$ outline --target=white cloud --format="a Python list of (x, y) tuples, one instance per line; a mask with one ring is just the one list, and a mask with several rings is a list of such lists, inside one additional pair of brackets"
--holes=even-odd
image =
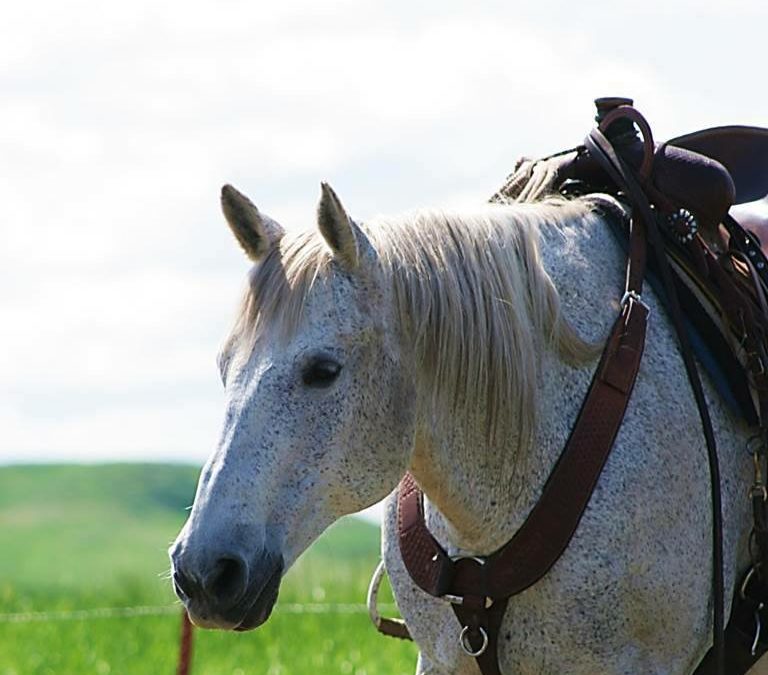
[(229, 180), (251, 194), (260, 207), (289, 226), (311, 224), (319, 179), (330, 178), (356, 217), (426, 204), (465, 205), (480, 202), (499, 185), (519, 154), (544, 154), (580, 142), (592, 119), (591, 97), (613, 93), (634, 95), (661, 138), (702, 126), (728, 122), (765, 123), (768, 99), (745, 64), (760, 63), (766, 14), (763, 3), (739, 2), (739, 31), (722, 29), (733, 17), (732, 5), (696, 6), (697, 24), (691, 29), (689, 0), (626, 8), (615, 3), (481, 3), (273, 2), (61, 3), (40, 0), (4, 7), (0, 50), (0, 319), (4, 327), (0, 356), (0, 461), (22, 457), (205, 457), (218, 428), (219, 392), (212, 359), (227, 329), (247, 265), (220, 219), (218, 187)]
[[(191, 400), (177, 399), (154, 405), (124, 404), (107, 410), (93, 409), (62, 418), (43, 410), (22, 414), (12, 408), (3, 407), (0, 412), (4, 443), (0, 453), (0, 461), (39, 461), (166, 460), (190, 462), (201, 462), (207, 452), (212, 450), (216, 441), (220, 421), (215, 399)], [(12, 451), (4, 444), (9, 441), (14, 442)]]

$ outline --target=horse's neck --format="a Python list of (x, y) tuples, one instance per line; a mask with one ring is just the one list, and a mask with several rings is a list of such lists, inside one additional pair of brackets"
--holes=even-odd
[[(591, 379), (596, 361), (577, 367), (565, 363), (556, 352), (542, 340), (537, 353), (539, 401), (535, 440), (529, 451), (519, 451), (514, 418), (499, 437), (502, 441), (489, 445), (482, 416), (440, 415), (425, 411), (416, 443), (411, 470), (428, 497), (427, 514), (428, 525), (438, 539), (453, 552), (458, 550), (483, 554), (492, 552), (509, 539), (520, 526), (539, 497), (545, 482), (565, 443)], [(605, 336), (615, 316), (623, 275), (623, 258), (606, 225), (597, 221), (562, 233), (543, 228), (541, 244), (543, 261), (560, 293), (564, 314), (581, 336), (593, 341)]]

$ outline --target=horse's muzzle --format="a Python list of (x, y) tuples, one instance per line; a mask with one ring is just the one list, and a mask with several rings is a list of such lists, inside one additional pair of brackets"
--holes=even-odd
[(264, 552), (249, 563), (243, 555), (229, 552), (212, 558), (212, 562), (190, 562), (190, 557), (179, 553), (176, 547), (171, 553), (173, 583), (176, 594), (184, 604), (193, 623), (201, 627), (243, 631), (258, 627), (268, 619), (276, 601), (283, 570), (282, 556)]

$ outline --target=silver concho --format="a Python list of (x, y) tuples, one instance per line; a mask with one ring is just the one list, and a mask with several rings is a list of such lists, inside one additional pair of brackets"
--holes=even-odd
[(686, 244), (692, 241), (698, 230), (698, 222), (695, 216), (685, 208), (681, 208), (667, 216), (667, 223), (671, 233), (676, 237), (681, 244)]

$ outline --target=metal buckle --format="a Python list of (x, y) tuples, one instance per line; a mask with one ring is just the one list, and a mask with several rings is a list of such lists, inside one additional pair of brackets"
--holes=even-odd
[[(460, 596), (451, 594), (445, 594), (439, 597), (442, 597), (440, 598), (452, 604), (463, 605), (464, 601), (464, 596)], [(484, 601), (484, 605), (485, 609), (489, 609), (493, 603), (493, 599), (486, 596)]]
[(486, 558), (478, 556), (466, 555), (455, 555), (453, 556), (449, 556), (451, 562), (456, 562), (462, 560), (473, 560), (481, 566), (486, 565)]
[(468, 639), (468, 634), (470, 630), (470, 626), (464, 626), (459, 635), (459, 643), (463, 651), (468, 655), (476, 658), (482, 655), (487, 649), (489, 641), (488, 634), (482, 626), (477, 627), (482, 637), (482, 645), (476, 650), (474, 650)]
[(451, 604), (462, 605), (464, 600), (463, 596), (461, 596), (450, 594), (445, 594), (440, 597)]
[[(461, 560), (472, 560), (481, 566), (485, 565), (487, 561), (484, 557), (468, 555), (453, 555), (448, 558), (454, 563)], [(465, 597), (452, 594), (445, 594), (441, 596), (441, 598), (451, 603), (451, 604), (462, 605)], [(485, 597), (484, 605), (487, 610), (493, 603), (493, 599), (489, 597)]]
[[(756, 434), (748, 439), (747, 444), (747, 448), (751, 455), (753, 460), (754, 480), (749, 492), (749, 498), (752, 499), (759, 497), (764, 501), (768, 501), (768, 490), (763, 479), (761, 464), (761, 459), (764, 452), (764, 440), (762, 434)], [(750, 579), (752, 571), (747, 576), (746, 582)]]
[(644, 302), (640, 294), (633, 290), (627, 290), (623, 295), (620, 302), (620, 307), (624, 307), (627, 303), (630, 298), (644, 307), (649, 314), (650, 312), (650, 308), (647, 303)]

